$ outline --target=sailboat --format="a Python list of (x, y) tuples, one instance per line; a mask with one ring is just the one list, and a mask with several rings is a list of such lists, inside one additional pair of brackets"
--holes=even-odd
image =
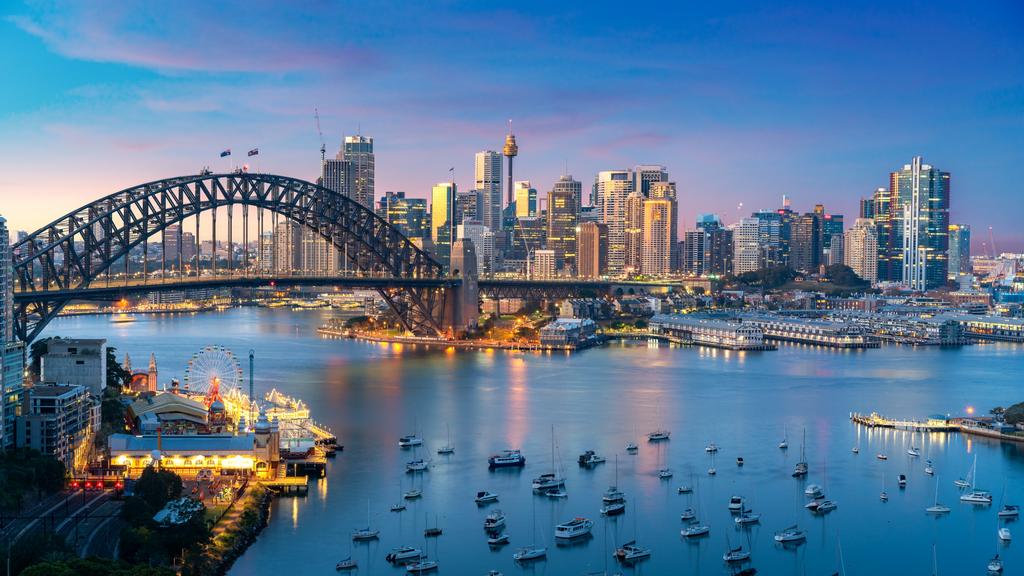
[[(634, 539), (624, 544), (616, 550), (615, 555), (618, 560), (624, 563), (633, 563), (651, 557), (651, 549), (638, 545), (636, 540), (638, 536), (637, 519), (638, 515), (634, 509)], [(634, 502), (634, 507), (637, 505)]]
[(663, 454), (659, 446), (659, 459), (662, 463), (662, 467), (657, 471), (658, 478), (664, 480), (672, 478), (673, 474), (672, 469), (664, 465)]
[(971, 479), (970, 492), (961, 495), (960, 500), (967, 503), (985, 505), (990, 505), (992, 501), (992, 497), (990, 493), (986, 491), (977, 489), (976, 484), (977, 472), (976, 468), (977, 464), (977, 456), (976, 454), (970, 475)]
[[(515, 562), (526, 562), (539, 559), (546, 557), (547, 548), (533, 544), (520, 548), (512, 555)], [(532, 513), (533, 519), (532, 523), (533, 535), (533, 541), (536, 542), (536, 500), (532, 499), (533, 504), (532, 509)]]
[(782, 450), (788, 450), (788, 429), (784, 424), (784, 436), (781, 442), (779, 443), (778, 448)]
[[(955, 486), (960, 489), (964, 489), (968, 488), (972, 485), (973, 479), (973, 474), (974, 466), (972, 465), (968, 472), (966, 476), (958, 479), (953, 482)], [(975, 456), (975, 464), (976, 462), (976, 454)]]
[(944, 505), (939, 504), (937, 497), (938, 487), (939, 483), (938, 478), (936, 478), (935, 485), (935, 493), (933, 506), (926, 508), (926, 512), (930, 514), (934, 514), (938, 515), (945, 514), (950, 512), (950, 508)]
[(352, 534), (352, 540), (357, 541), (361, 541), (372, 540), (378, 538), (380, 531), (377, 529), (370, 528), (370, 503), (368, 499), (367, 504), (367, 521), (365, 527), (355, 529)]
[(792, 476), (797, 478), (807, 475), (808, 471), (808, 464), (806, 458), (806, 428), (804, 428), (801, 446), (801, 452), (800, 461), (796, 463)]
[(407, 462), (406, 467), (407, 472), (413, 473), (414, 472), (428, 471), (428, 463), (426, 460), (417, 457), (417, 445), (413, 445), (413, 460)]
[(717, 470), (715, 466), (715, 452), (711, 452), (711, 466), (708, 470), (708, 475), (713, 476), (717, 474)]
[(555, 447), (554, 426), (552, 426), (551, 459), (551, 466), (552, 472), (543, 474), (532, 480), (532, 487), (534, 491), (545, 493), (549, 490), (555, 488), (560, 488), (564, 486), (565, 481), (564, 477), (560, 476), (555, 461)]
[(435, 571), (439, 568), (439, 564), (437, 560), (430, 560), (427, 556), (427, 543), (425, 537), (424, 546), (424, 552), (414, 561), (406, 565), (406, 572), (412, 574), (421, 574)]
[[(401, 512), (407, 509), (403, 499), (400, 498), (396, 503), (391, 505), (390, 511), (394, 512)], [(400, 493), (400, 497), (402, 496), (402, 484), (400, 478), (399, 489)]]
[(450, 425), (446, 424), (447, 434), (448, 441), (446, 445), (438, 448), (437, 453), (440, 455), (449, 455), (454, 453), (454, 448), (451, 442)]
[(888, 497), (887, 493), (885, 489), (885, 473), (883, 470), (883, 478), (882, 489), (880, 493), (880, 499), (883, 503), (888, 501)]
[(616, 454), (615, 459), (615, 484), (610, 486), (601, 499), (605, 505), (600, 509), (600, 513), (605, 516), (611, 516), (624, 513), (626, 506), (624, 493), (618, 489), (618, 460)]
[(357, 569), (358, 567), (357, 561), (353, 559), (351, 555), (351, 542), (349, 548), (349, 555), (345, 558), (336, 563), (336, 571), (340, 572), (345, 571), (345, 572)]
[[(638, 446), (635, 441), (631, 440), (631, 441), (627, 443), (626, 448), (627, 453), (634, 455), (638, 452)], [(634, 425), (634, 439), (636, 436), (636, 428)]]

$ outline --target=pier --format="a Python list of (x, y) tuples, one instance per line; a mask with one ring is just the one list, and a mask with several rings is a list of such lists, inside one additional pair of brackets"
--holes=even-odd
[(854, 412), (850, 414), (850, 420), (858, 424), (870, 427), (890, 428), (915, 431), (942, 431), (951, 432), (960, 430), (960, 426), (947, 418), (938, 416), (930, 417), (926, 420), (899, 420), (884, 417), (875, 412), (865, 415)]

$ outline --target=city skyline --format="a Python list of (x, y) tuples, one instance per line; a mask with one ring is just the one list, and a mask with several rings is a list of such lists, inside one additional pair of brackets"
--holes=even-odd
[[(589, 186), (597, 173), (650, 163), (665, 165), (678, 185), (680, 230), (693, 229), (697, 214), (718, 212), (728, 224), (759, 210), (778, 208), (785, 193), (800, 212), (822, 202), (828, 211), (855, 217), (858, 203), (911, 158), (920, 154), (954, 175), (951, 221), (973, 226), (976, 254), (992, 225), (999, 251), (1024, 249), (1024, 235), (1014, 223), (1021, 202), (1010, 167), (1021, 160), (1019, 65), (1024, 51), (1012, 38), (1022, 8), (1006, 2), (983, 12), (951, 4), (931, 9), (928, 30), (915, 26), (916, 11), (886, 6), (885, 20), (859, 9), (788, 9), (762, 13), (741, 5), (728, 13), (709, 13), (710, 8), (665, 8), (657, 24), (609, 20), (613, 7), (598, 4), (581, 11), (439, 9), (409, 20), (434, 23), (427, 32), (379, 15), (397, 7), (380, 7), (374, 17), (326, 9), (315, 25), (302, 10), (235, 10), (240, 29), (274, 29), (274, 41), (264, 46), (229, 27), (224, 45), (206, 39), (184, 47), (174, 29), (209, 25), (231, 7), (128, 5), (101, 17), (69, 6), (31, 3), (9, 7), (0, 22), (13, 76), (26, 79), (2, 95), (0, 152), (10, 163), (0, 183), (4, 213), (13, 229), (33, 230), (92, 199), (144, 181), (198, 171), (205, 164), (220, 172), (245, 162), (244, 150), (260, 148), (252, 168), (313, 180), (319, 173), (319, 140), (312, 110), (319, 108), (329, 153), (341, 148), (343, 135), (362, 134), (376, 139), (376, 196), (395, 189), (421, 199), (454, 168), (461, 188), (471, 189), (474, 153), (501, 149), (510, 117), (517, 137), (515, 180), (531, 180), (542, 199), (564, 172)], [(911, 64), (933, 65), (944, 73), (893, 86), (887, 79)], [(29, 189), (48, 198), (52, 210), (40, 211), (9, 201)], [(490, 36), (514, 23), (520, 42)], [(332, 24), (345, 31), (345, 42), (321, 33)], [(917, 116), (922, 122), (915, 130), (899, 130)], [(216, 155), (227, 147), (235, 153), (224, 161)], [(630, 80), (615, 87), (600, 78)], [(57, 157), (65, 170), (48, 170)], [(567, 48), (563, 32), (579, 44)], [(886, 91), (864, 89), (885, 82)]]

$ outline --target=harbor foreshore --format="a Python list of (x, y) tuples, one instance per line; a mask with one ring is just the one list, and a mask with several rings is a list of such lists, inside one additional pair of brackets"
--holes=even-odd
[(967, 418), (954, 418), (934, 416), (924, 420), (900, 420), (883, 417), (876, 413), (866, 415), (854, 412), (849, 414), (852, 422), (869, 427), (890, 428), (903, 430), (933, 432), (956, 432), (1015, 442), (1024, 442), (1024, 433), (1015, 432), (1009, 433), (981, 425), (978, 420)]
[(323, 336), (334, 338), (346, 338), (373, 342), (420, 346), (475, 350), (490, 350), (497, 349), (527, 351), (576, 351), (602, 344), (608, 340), (607, 336), (597, 335), (593, 338), (578, 344), (556, 345), (546, 345), (535, 342), (505, 341), (491, 340), (465, 340), (445, 339), (411, 336), (387, 335), (362, 332), (348, 329), (340, 329), (327, 326), (321, 326), (316, 331)]

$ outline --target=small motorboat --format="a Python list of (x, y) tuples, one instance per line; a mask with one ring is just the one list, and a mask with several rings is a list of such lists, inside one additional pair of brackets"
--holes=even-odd
[(422, 445), (423, 442), (422, 438), (418, 437), (418, 436), (414, 434), (412, 435), (404, 436), (400, 437), (398, 443), (400, 447), (405, 448)]
[(728, 510), (733, 513), (738, 513), (742, 511), (744, 506), (744, 499), (740, 496), (731, 496), (728, 505)]
[(434, 527), (429, 527), (424, 530), (424, 537), (437, 537), (443, 535), (443, 530), (436, 526)]
[(808, 471), (808, 463), (804, 461), (796, 463), (792, 476), (798, 478), (807, 475)]
[(355, 541), (363, 541), (372, 540), (378, 538), (380, 531), (376, 529), (367, 527), (363, 528), (359, 528), (353, 531), (352, 538)]
[(544, 492), (545, 496), (552, 498), (564, 498), (568, 497), (568, 494), (564, 487), (556, 487), (554, 488), (550, 488)]
[(1003, 506), (998, 513), (998, 517), (1007, 518), (1014, 518), (1019, 517), (1020, 507), (1016, 505), (1003, 505)]
[(693, 492), (693, 487), (688, 485), (685, 485), (678, 487), (677, 492), (679, 494), (688, 494)]
[(998, 530), (998, 536), (1001, 541), (1006, 542), (1011, 542), (1012, 536), (1010, 531), (1008, 527), (1003, 527)]
[(934, 466), (931, 460), (927, 460), (926, 465), (924, 469), (925, 474), (932, 476), (936, 473), (935, 472)]
[(671, 432), (666, 430), (659, 429), (652, 432), (648, 433), (648, 441), (652, 442), (656, 442), (660, 441), (669, 440)]
[(438, 562), (434, 560), (423, 560), (406, 565), (406, 569), (407, 573), (420, 574), (434, 571), (438, 569)]
[(810, 484), (805, 487), (805, 496), (813, 498), (822, 498), (823, 494), (822, 487), (816, 484)]
[(542, 492), (552, 488), (557, 488), (563, 486), (566, 480), (554, 473), (545, 473), (532, 480), (532, 486), (533, 490)]
[(409, 546), (404, 546), (392, 549), (385, 557), (386, 561), (394, 563), (406, 562), (412, 560), (419, 560), (423, 555), (421, 550), (417, 548)]
[(880, 494), (879, 499), (880, 497), (880, 501), (885, 502), (887, 502), (889, 498), (888, 497), (887, 492), (883, 490)]
[(572, 539), (584, 536), (589, 535), (593, 526), (593, 521), (587, 518), (577, 517), (572, 520), (555, 526), (555, 539)]
[(620, 561), (626, 563), (631, 563), (651, 557), (651, 550), (635, 543), (635, 541), (630, 541), (615, 550), (614, 556)]
[(698, 524), (694, 524), (681, 530), (681, 536), (687, 538), (692, 538), (704, 536), (709, 534), (710, 530), (709, 525)]
[(681, 521), (688, 522), (694, 521), (696, 518), (696, 514), (694, 508), (687, 508), (681, 513), (680, 517)]
[(712, 467), (711, 466), (708, 470), (708, 475), (710, 476), (714, 476), (718, 473), (717, 472), (716, 468)]
[(750, 552), (745, 550), (741, 546), (736, 548), (732, 548), (723, 555), (723, 560), (727, 563), (733, 563), (744, 562), (750, 558)]
[(736, 459), (736, 463), (738, 467), (742, 467), (744, 465), (744, 461), (743, 457), (737, 457)]
[(672, 478), (674, 472), (669, 468), (663, 468), (658, 470), (657, 474), (659, 478), (664, 480)]
[(799, 529), (796, 524), (781, 531), (775, 533), (774, 538), (776, 542), (783, 543), (794, 543), (804, 541), (806, 538), (806, 533)]
[(437, 449), (437, 454), (442, 455), (450, 455), (454, 453), (455, 449), (451, 445), (447, 446), (444, 446)]
[(600, 514), (607, 516), (613, 516), (621, 514), (625, 512), (626, 508), (625, 502), (618, 502), (606, 503), (600, 510)]
[(907, 454), (912, 457), (919, 457), (920, 455), (920, 450), (916, 447), (912, 446), (907, 450)]
[(851, 450), (853, 454), (859, 454), (860, 452), (860, 451), (859, 447), (854, 446)]
[(340, 561), (336, 564), (336, 571), (349, 571), (354, 570), (358, 568), (357, 562), (350, 557), (344, 559)]
[(514, 553), (513, 556), (514, 561), (519, 562), (526, 562), (546, 557), (546, 547), (532, 546), (527, 547), (521, 548)]
[(759, 523), (761, 515), (757, 513), (753, 513), (748, 510), (744, 510), (740, 515), (735, 517), (734, 520), (735, 524), (740, 526)]
[(875, 456), (878, 460), (882, 460), (884, 461), (888, 459), (887, 455), (883, 453), (879, 453)]
[(403, 502), (399, 502), (399, 503), (392, 504), (390, 508), (391, 512), (400, 512), (406, 510), (406, 506)]
[(488, 545), (494, 547), (502, 546), (508, 544), (510, 540), (508, 533), (500, 533), (502, 534), (493, 535), (488, 538)]
[(404, 492), (403, 497), (404, 499), (409, 500), (417, 499), (423, 496), (422, 489), (414, 488)]
[(705, 452), (708, 453), (714, 453), (718, 452), (719, 448), (717, 446), (714, 442), (710, 442), (705, 448)]
[(478, 491), (474, 500), (476, 504), (481, 505), (496, 502), (498, 501), (498, 494), (486, 491)]
[(495, 511), (487, 515), (484, 521), (484, 529), (488, 531), (495, 531), (504, 526), (506, 522), (506, 516), (499, 510), (495, 510)]
[(907, 478), (905, 474), (899, 474), (898, 477), (898, 484), (901, 489), (906, 487), (907, 482)]
[(638, 451), (638, 446), (635, 442), (631, 442), (627, 443), (626, 448), (627, 453), (632, 454), (636, 454)]
[(597, 454), (592, 450), (588, 450), (579, 456), (578, 463), (580, 467), (589, 468), (606, 462), (606, 458)]
[(785, 439), (779, 443), (778, 448), (782, 450), (787, 450), (788, 448), (788, 443)]
[(418, 459), (407, 462), (406, 467), (407, 472), (419, 472), (428, 470), (428, 464), (425, 460), (421, 459)]
[(822, 514), (830, 512), (838, 508), (838, 506), (836, 502), (832, 500), (821, 500), (818, 504), (814, 511), (814, 512)]
[(1003, 571), (1003, 563), (998, 553), (987, 563), (987, 569), (990, 573), (997, 574), (1001, 574)]

